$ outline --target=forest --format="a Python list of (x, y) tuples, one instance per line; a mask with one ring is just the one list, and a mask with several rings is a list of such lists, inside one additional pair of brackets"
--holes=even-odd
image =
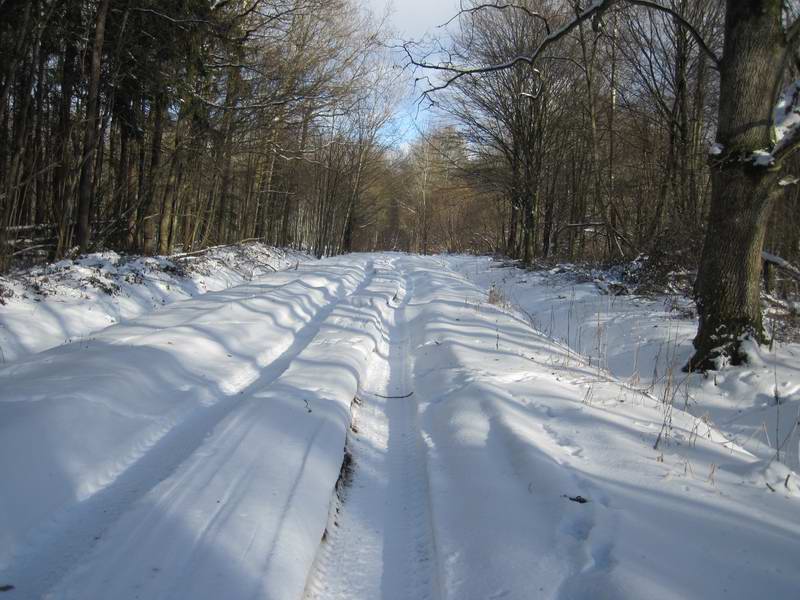
[[(495, 3), (463, 2), (439, 37), (397, 43), (385, 18), (351, 0), (187, 0), (165, 3), (143, 0), (1, 0), (0, 11), (0, 270), (106, 248), (133, 253), (166, 255), (253, 239), (322, 256), (364, 250), (500, 253), (528, 264), (555, 260), (618, 263), (645, 256), (653, 272), (699, 271), (696, 289), (702, 324), (696, 366), (705, 367), (721, 326), (732, 341), (744, 334), (765, 340), (760, 313), (761, 250), (789, 265), (800, 257), (800, 206), (791, 133), (799, 89), (794, 2), (755, 2), (770, 18), (754, 16), (736, 3), (708, 0)], [(404, 136), (397, 108), (410, 101), (425, 118)], [(784, 296), (796, 291), (796, 277), (777, 277), (770, 267), (764, 283)], [(740, 50), (755, 40), (761, 45), (749, 54)]]

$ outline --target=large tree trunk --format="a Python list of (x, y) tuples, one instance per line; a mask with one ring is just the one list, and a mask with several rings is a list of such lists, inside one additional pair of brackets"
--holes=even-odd
[(771, 117), (775, 100), (775, 91), (781, 83), (786, 45), (783, 29), (780, 0), (728, 0), (725, 27), (725, 46), (720, 68), (720, 102), (717, 141), (724, 148), (722, 156), (712, 158), (712, 197), (707, 231), (695, 290), (700, 320), (698, 333), (694, 341), (696, 352), (686, 367), (690, 369), (712, 369), (718, 366), (718, 359), (725, 357), (735, 364), (747, 361), (741, 343), (748, 338), (764, 342), (760, 296), (761, 252), (774, 189), (778, 176), (776, 166), (759, 166), (753, 160), (753, 152), (771, 147)]
[(714, 369), (719, 356), (727, 356), (735, 365), (745, 362), (746, 358), (741, 348), (741, 341), (748, 337), (760, 342), (764, 341), (760, 295), (761, 255), (771, 203), (771, 187), (775, 180), (737, 169), (715, 172), (713, 178), (713, 191), (711, 210), (696, 291), (700, 321), (700, 326), (694, 342), (697, 351), (689, 366), (693, 369)]

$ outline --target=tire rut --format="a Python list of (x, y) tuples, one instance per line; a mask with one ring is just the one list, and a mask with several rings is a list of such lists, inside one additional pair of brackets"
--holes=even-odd
[(353, 419), (344, 456), (352, 458), (348, 485), (332, 495), (328, 525), (306, 585), (305, 600), (335, 600), (347, 598), (366, 598), (388, 600), (437, 600), (439, 596), (437, 560), (431, 517), (426, 451), (417, 420), (418, 405), (415, 396), (409, 393), (411, 367), (408, 363), (410, 334), (405, 318), (405, 308), (413, 294), (407, 277), (397, 272), (396, 263), (391, 282), (398, 287), (397, 303), (383, 319), (388, 341), (375, 356), (373, 365), (353, 410)]

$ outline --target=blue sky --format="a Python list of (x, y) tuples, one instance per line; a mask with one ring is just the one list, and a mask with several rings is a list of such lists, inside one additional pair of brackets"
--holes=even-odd
[(439, 25), (446, 21), (457, 12), (458, 0), (362, 0), (377, 14), (382, 14), (388, 5), (391, 11), (390, 22), (401, 38), (411, 38), (418, 39), (435, 29)]
[[(458, 10), (458, 0), (361, 0), (377, 15), (382, 15), (389, 9), (389, 25), (396, 33), (398, 40), (421, 40), (425, 35), (440, 36), (445, 32), (436, 28), (455, 15)], [(392, 127), (387, 128), (384, 134), (398, 141), (401, 148), (406, 147), (419, 136), (418, 129), (426, 129), (433, 116), (429, 111), (420, 108), (416, 102), (420, 93), (412, 91), (409, 84), (409, 97), (400, 105)]]

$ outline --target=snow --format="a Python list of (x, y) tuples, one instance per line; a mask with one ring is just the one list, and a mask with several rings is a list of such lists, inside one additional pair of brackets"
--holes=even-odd
[(774, 164), (775, 160), (773, 155), (770, 151), (764, 150), (756, 150), (751, 153), (748, 158), (755, 166), (762, 167), (768, 167)]
[[(358, 394), (347, 444), (354, 466), (351, 479), (332, 504), (326, 529), (326, 541), (321, 547), (307, 585), (305, 600), (365, 598), (403, 599), (407, 598), (424, 599), (436, 596), (437, 578), (424, 444), (419, 427), (412, 373), (413, 328), (408, 319), (411, 301), (416, 297), (414, 284), (400, 261), (394, 258), (373, 283), (374, 288), (393, 300), (389, 303), (379, 301), (377, 305), (383, 306), (384, 334), (379, 341), (371, 366)], [(374, 560), (382, 556), (391, 558), (383, 561)]]
[[(489, 258), (451, 257), (448, 264), (487, 290), (494, 285), (510, 307), (548, 337), (575, 354), (574, 358), (602, 368), (603, 376), (617, 379), (657, 397), (672, 397), (692, 414), (709, 421), (728, 438), (765, 462), (775, 458), (776, 438), (781, 440), (783, 460), (792, 470), (800, 470), (800, 432), (795, 425), (800, 408), (800, 345), (776, 343), (771, 351), (751, 345), (751, 364), (745, 368), (724, 367), (722, 371), (706, 377), (699, 374), (688, 376), (680, 371), (693, 353), (692, 341), (697, 329), (693, 303), (679, 293), (668, 295), (617, 295), (601, 293), (617, 281), (613, 273), (594, 272), (587, 278), (568, 265), (549, 272), (528, 272), (513, 268), (497, 269), (498, 264)], [(776, 391), (781, 404), (775, 402)]]
[[(97, 512), (103, 508), (101, 521), (108, 525), (126, 505), (138, 500), (146, 505), (151, 499), (143, 493), (192, 457), (207, 433), (232, 418), (253, 427), (255, 416), (246, 416), (250, 405), (266, 405), (256, 394), (285, 370), (275, 389), (292, 373), (287, 363), (315, 334), (335, 302), (353, 290), (366, 276), (366, 260), (340, 264), (333, 260), (319, 269), (281, 272), (257, 282), (170, 305), (158, 312), (103, 331), (89, 341), (65, 345), (12, 364), (0, 372), (0, 471), (4, 478), (0, 517), (0, 563), (44, 586), (49, 579), (35, 572), (42, 556), (24, 553), (24, 546), (45, 544), (52, 577), (69, 567), (73, 549), (61, 547), (59, 540), (69, 546), (93, 545)], [(282, 420), (262, 419), (265, 431), (291, 420), (280, 411), (304, 413), (287, 397), (273, 407)], [(180, 530), (163, 525), (163, 533), (175, 540)], [(331, 373), (332, 382), (322, 374), (318, 385), (335, 382), (342, 375)], [(322, 403), (320, 416), (337, 409)], [(203, 489), (214, 483), (201, 472)], [(280, 447), (266, 447), (279, 460)], [(313, 407), (313, 395), (306, 398)]]
[[(526, 322), (505, 311), (475, 303), (475, 290), (448, 275), (436, 275), (439, 289), (452, 290), (452, 297), (432, 296), (426, 326), (424, 369), (416, 379), (425, 383), (430, 403), (422, 408), (423, 430), (428, 433), (432, 478), (434, 521), (440, 515), (436, 536), (447, 598), (530, 597), (521, 591), (536, 584), (539, 597), (591, 598), (710, 598), (791, 595), (798, 583), (790, 565), (797, 553), (792, 513), (797, 511), (797, 486), (774, 495), (762, 484), (761, 463), (720, 436), (677, 407), (671, 410), (669, 440), (656, 451), (652, 448), (665, 421), (664, 406), (659, 401), (624, 387), (567, 350), (557, 351), (545, 336), (530, 336)], [(488, 278), (483, 259), (446, 259), (453, 267)], [(460, 299), (459, 327), (453, 327), (444, 305), (456, 306)], [(779, 565), (760, 561), (780, 547)], [(589, 498), (587, 505), (571, 502), (564, 496)]]
[[(772, 137), (772, 148), (757, 150), (747, 157), (756, 167), (772, 167), (775, 162), (775, 155), (782, 151), (796, 139), (797, 128), (800, 123), (800, 79), (789, 84), (782, 92), (773, 110), (771, 127)], [(711, 154), (716, 155), (722, 152), (715, 152), (716, 144), (712, 148)], [(781, 185), (791, 185), (790, 177), (785, 179), (790, 183), (781, 183)]]
[(47, 266), (13, 274), (7, 278), (0, 277), (0, 365), (54, 346), (84, 338), (113, 324), (157, 310), (170, 303), (244, 283), (264, 273), (292, 267), (299, 261), (309, 260), (307, 256), (284, 251), (259, 244), (215, 248), (200, 255), (185, 255), (173, 258), (159, 257), (125, 257), (111, 251), (86, 255), (74, 260), (63, 260)]
[[(532, 274), (479, 257), (427, 257), (381, 253), (337, 257), (265, 274), (235, 287), (180, 301), (77, 341), (19, 358), (0, 370), (0, 583), (13, 586), (8, 598), (95, 599), (169, 598), (380, 599), (591, 598), (635, 599), (793, 597), (800, 584), (796, 561), (800, 547), (800, 489), (788, 449), (777, 463), (768, 441), (759, 439), (757, 421), (783, 428), (764, 393), (776, 376), (784, 415), (800, 406), (796, 345), (760, 354), (761, 364), (745, 369), (726, 368), (715, 382), (695, 376), (683, 383), (674, 367), (684, 358), (694, 325), (681, 301), (601, 294), (595, 282), (578, 283), (569, 268)], [(340, 481), (345, 448), (353, 463)]]
[(776, 147), (780, 147), (785, 140), (792, 137), (797, 126), (800, 122), (800, 106), (798, 106), (798, 94), (800, 94), (800, 80), (791, 83), (782, 93), (775, 107), (773, 117), (773, 128)]

